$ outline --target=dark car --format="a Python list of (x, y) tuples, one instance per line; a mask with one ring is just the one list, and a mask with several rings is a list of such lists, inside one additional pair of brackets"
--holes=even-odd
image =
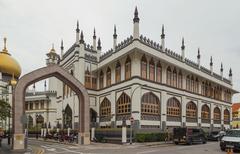
[(207, 137), (206, 139), (205, 132), (200, 128), (192, 128), (182, 127), (180, 128), (174, 128), (173, 131), (173, 140), (175, 144), (183, 143), (191, 145), (191, 144), (196, 143), (201, 143), (205, 144), (207, 141)]
[(225, 150), (230, 148), (234, 150), (240, 150), (240, 129), (231, 129), (233, 130), (229, 130), (225, 133), (227, 134), (222, 138), (220, 143), (220, 147), (222, 151), (226, 151)]
[(215, 141), (219, 141), (223, 138), (222, 137), (226, 135), (227, 134), (223, 131), (214, 131), (210, 132), (208, 136), (207, 135), (208, 140)]

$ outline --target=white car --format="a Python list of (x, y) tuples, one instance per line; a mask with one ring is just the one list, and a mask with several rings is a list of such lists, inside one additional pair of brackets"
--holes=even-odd
[(222, 151), (224, 151), (229, 148), (232, 148), (234, 150), (240, 150), (240, 129), (230, 129), (232, 130), (228, 130), (226, 133), (226, 134), (222, 139), (220, 143), (220, 147)]

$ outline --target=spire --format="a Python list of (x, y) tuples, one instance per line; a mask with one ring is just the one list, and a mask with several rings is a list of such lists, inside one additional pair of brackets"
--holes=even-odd
[(133, 22), (136, 23), (134, 22), (139, 22), (139, 20), (140, 20), (138, 16), (138, 11), (136, 6), (135, 9)]
[(63, 41), (62, 39), (61, 41), (61, 48), (60, 46), (61, 50), (64, 50)]
[(214, 66), (213, 65), (212, 55), (210, 58), (210, 66)]
[(185, 49), (184, 38), (182, 38), (182, 44), (181, 49), (184, 50)]
[(98, 44), (97, 49), (100, 50), (101, 50), (101, 42), (100, 37), (98, 40)]
[(95, 26), (94, 29), (93, 39), (96, 39), (96, 35)]
[(46, 79), (44, 82), (44, 91), (46, 91), (46, 85), (47, 87), (46, 83)]
[(4, 47), (2, 51), (4, 52), (8, 52), (6, 45), (7, 39), (8, 38), (4, 37)]
[(117, 38), (116, 29), (116, 25), (114, 25), (114, 31), (113, 38), (116, 39)]
[(223, 64), (221, 62), (221, 67), (220, 71), (223, 72)]
[(229, 73), (229, 77), (232, 77), (232, 69), (230, 67)]
[(83, 31), (81, 31), (80, 38), (80, 44), (83, 44), (84, 42), (84, 38)]
[(77, 25), (76, 32), (79, 33), (80, 32), (79, 25), (79, 21), (77, 19)]
[(161, 39), (164, 39), (165, 38), (164, 27), (164, 23), (162, 26), (162, 30)]
[(52, 43), (52, 47), (50, 51), (51, 52), (55, 52), (54, 45), (54, 43)]
[(201, 56), (200, 53), (200, 48), (198, 48), (198, 53), (197, 57), (199, 60)]

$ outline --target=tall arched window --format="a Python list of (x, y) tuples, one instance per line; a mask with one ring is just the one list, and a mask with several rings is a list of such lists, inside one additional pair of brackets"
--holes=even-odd
[(197, 93), (199, 93), (199, 81), (197, 77), (195, 83), (195, 88), (194, 92)]
[(210, 109), (207, 104), (206, 104), (202, 106), (201, 115), (202, 123), (209, 123), (210, 121)]
[(131, 60), (129, 56), (128, 55), (125, 63), (125, 79), (127, 79), (131, 78)]
[(156, 78), (157, 82), (161, 83), (162, 81), (162, 67), (160, 61), (158, 61), (157, 66), (156, 74)]
[(188, 104), (187, 102), (186, 109), (186, 114), (187, 122), (196, 122), (197, 120), (197, 107), (195, 103), (193, 102), (189, 102)]
[(191, 83), (190, 87), (190, 91), (193, 92), (194, 92), (194, 81), (195, 83), (194, 78), (192, 75), (191, 78), (190, 85)]
[(205, 84), (206, 83), (202, 82), (201, 89), (201, 93), (204, 97), (206, 92), (205, 90), (207, 89), (205, 88)]
[(215, 107), (214, 110), (214, 123), (219, 124), (221, 123), (221, 113), (219, 108), (217, 107)]
[(145, 79), (147, 79), (147, 60), (145, 56), (146, 55), (143, 55), (141, 61), (141, 77)]
[(179, 71), (178, 76), (178, 88), (182, 88), (182, 75), (181, 71)]
[(104, 76), (103, 71), (100, 72), (99, 83), (99, 87), (100, 89), (104, 87)]
[(123, 120), (124, 117), (126, 121), (130, 116), (131, 108), (131, 102), (130, 98), (127, 94), (123, 93), (122, 93), (120, 97), (118, 98), (116, 106), (117, 118), (117, 120)]
[(149, 79), (153, 81), (155, 81), (155, 64), (153, 59), (152, 57), (149, 63)]
[(170, 121), (179, 121), (181, 117), (181, 109), (180, 102), (175, 98), (174, 97), (170, 98), (167, 102), (167, 120)]
[(115, 68), (115, 82), (117, 83), (121, 81), (121, 65), (119, 61), (118, 61)]
[(100, 121), (110, 121), (111, 119), (111, 102), (106, 98), (104, 98), (100, 105)]
[(157, 96), (151, 92), (147, 93), (142, 96), (141, 103), (141, 119), (144, 120), (160, 120), (160, 102)]
[(172, 83), (174, 87), (177, 87), (177, 73), (176, 68), (174, 68), (173, 73), (173, 77), (172, 81), (173, 79)]
[(171, 85), (172, 72), (170, 66), (167, 68), (167, 85)]
[(87, 67), (87, 70), (85, 72), (85, 87), (87, 88), (91, 88), (91, 77), (89, 69)]
[(111, 70), (108, 66), (106, 74), (106, 86), (110, 86), (111, 84)]
[(224, 124), (230, 124), (230, 113), (228, 109), (225, 109), (224, 112)]
[(186, 88), (189, 92), (190, 90), (190, 78), (189, 74), (186, 78)]

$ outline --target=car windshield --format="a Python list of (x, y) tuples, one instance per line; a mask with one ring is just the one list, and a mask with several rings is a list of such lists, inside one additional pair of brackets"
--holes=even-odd
[(240, 137), (240, 130), (229, 130), (228, 132), (227, 130), (226, 136), (233, 137)]

